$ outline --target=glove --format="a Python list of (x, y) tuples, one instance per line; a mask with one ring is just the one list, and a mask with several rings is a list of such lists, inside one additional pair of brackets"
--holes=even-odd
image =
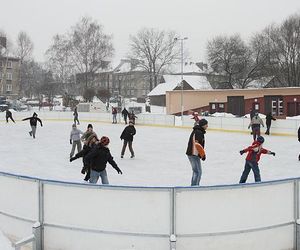
[(72, 140), (70, 138), (70, 144), (72, 144)]
[(77, 159), (76, 157), (71, 157), (70, 159), (70, 163), (71, 162)]
[(116, 169), (118, 173), (118, 174), (122, 174), (122, 172), (119, 167), (116, 167)]
[(42, 123), (41, 126), (42, 127), (43, 127)]
[(275, 152), (271, 152), (270, 154), (274, 156), (276, 155)]
[(244, 150), (241, 150), (240, 153), (240, 155), (243, 155), (245, 153)]
[(206, 155), (205, 155), (200, 159), (203, 161), (207, 160), (206, 159)]
[(299, 143), (300, 141), (300, 136), (298, 139)]

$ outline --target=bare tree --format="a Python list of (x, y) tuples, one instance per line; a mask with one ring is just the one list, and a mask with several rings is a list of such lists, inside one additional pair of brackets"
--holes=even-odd
[(219, 36), (215, 38), (208, 42), (207, 51), (208, 56), (208, 60), (212, 68), (215, 72), (220, 73), (226, 74), (228, 80), (228, 84), (229, 88), (234, 88), (235, 85), (239, 86), (241, 81), (243, 78), (243, 74), (247, 65), (249, 61), (249, 50), (245, 42), (241, 39), (240, 35), (234, 35), (229, 37), (227, 36)]
[(133, 60), (137, 60), (137, 66), (139, 66), (147, 71), (149, 75), (149, 90), (151, 91), (158, 83), (158, 78), (162, 70), (178, 61), (180, 53), (178, 46), (175, 40), (176, 33), (172, 31), (162, 31), (152, 28), (144, 28), (138, 32), (136, 36), (130, 36), (130, 45), (131, 49), (130, 54), (130, 58)]
[(17, 38), (17, 45), (16, 56), (20, 59), (21, 65), (24, 61), (28, 61), (32, 59), (31, 58), (34, 46), (33, 43), (27, 33), (23, 31), (20, 31)]
[(112, 42), (112, 37), (104, 33), (102, 25), (88, 17), (83, 17), (72, 29), (70, 36), (70, 53), (72, 64), (74, 64), (78, 72), (84, 74), (85, 78), (85, 87), (88, 87), (89, 79), (89, 75), (93, 76), (99, 69), (103, 69), (108, 65), (106, 61), (110, 61), (113, 55), (114, 50)]
[(96, 95), (96, 91), (92, 88), (85, 88), (83, 94), (84, 99), (88, 102), (92, 102), (95, 95)]

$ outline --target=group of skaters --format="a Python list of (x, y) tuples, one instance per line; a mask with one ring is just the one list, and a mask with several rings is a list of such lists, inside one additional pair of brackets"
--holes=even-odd
[[(194, 119), (195, 121), (192, 133), (190, 135), (186, 152), (186, 154), (190, 162), (192, 169), (192, 173), (191, 186), (199, 186), (201, 178), (202, 172), (201, 161), (206, 161), (206, 156), (204, 148), (205, 146), (205, 134), (208, 127), (208, 121), (205, 119), (200, 119), (198, 112), (194, 112), (191, 119)], [(262, 119), (261, 119), (256, 111), (249, 115), (251, 120), (248, 128), (252, 127), (253, 142), (252, 144), (239, 152), (242, 155), (247, 152), (244, 169), (240, 179), (239, 183), (245, 183), (251, 170), (253, 171), (255, 182), (260, 182), (261, 178), (258, 163), (262, 154), (267, 154), (275, 156), (275, 152), (268, 150), (263, 147), (263, 144), (265, 140), (260, 134), (260, 126), (264, 126)], [(269, 135), (272, 120), (276, 120), (270, 112), (266, 118), (267, 130), (265, 134)], [(298, 139), (300, 143), (300, 127), (298, 133)], [(300, 154), (299, 159), (300, 161)]]
[[(102, 184), (110, 184), (107, 175), (106, 168), (107, 162), (116, 170), (118, 174), (122, 174), (122, 172), (113, 158), (110, 152), (109, 147), (110, 140), (108, 136), (103, 136), (99, 139), (96, 133), (94, 132), (92, 124), (88, 124), (86, 132), (83, 132), (77, 128), (76, 124), (72, 124), (72, 129), (70, 135), (70, 144), (72, 144), (72, 148), (70, 154), (70, 162), (82, 157), (83, 162), (83, 166), (81, 172), (83, 174), (85, 174), (84, 180), (90, 183), (97, 183), (100, 177)], [(129, 119), (129, 125), (126, 126), (120, 136), (120, 139), (123, 140), (123, 146), (121, 152), (121, 158), (124, 158), (124, 155), (128, 144), (128, 146), (131, 154), (130, 159), (135, 157), (134, 151), (132, 146), (133, 138), (136, 133), (133, 121)], [(76, 146), (78, 152), (73, 158)], [(83, 142), (83, 148), (81, 142)]]
[[(124, 120), (125, 124), (127, 124), (127, 120), (131, 121), (134, 125), (135, 124), (135, 120), (137, 117), (134, 112), (133, 109), (130, 113), (124, 106), (124, 108), (121, 112), (122, 116)], [(117, 116), (118, 112), (117, 108), (113, 107), (112, 108), (112, 112), (113, 122), (111, 123), (116, 124), (117, 122)]]

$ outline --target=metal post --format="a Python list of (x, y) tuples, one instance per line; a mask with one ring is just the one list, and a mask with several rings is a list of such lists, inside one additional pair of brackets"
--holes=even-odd
[(294, 247), (295, 249), (300, 250), (300, 228), (299, 211), (299, 182), (298, 180), (294, 180), (294, 216), (295, 222)]
[(38, 222), (37, 222), (33, 225), (32, 230), (33, 234), (35, 239), (35, 241), (33, 241), (33, 250), (42, 250), (42, 227), (40, 223)]
[(39, 199), (38, 205), (39, 217), (39, 225), (40, 223), (39, 229), (40, 227), (39, 232), (40, 240), (39, 242), (40, 248), (35, 249), (37, 250), (41, 250), (43, 249), (44, 241), (43, 227), (44, 221), (44, 185), (42, 181), (39, 181), (39, 187), (38, 191)]
[(183, 124), (183, 108), (184, 110), (183, 105), (183, 39), (181, 39), (181, 119)]
[(171, 193), (171, 219), (171, 231), (169, 241), (170, 239), (170, 250), (176, 250), (176, 240), (177, 242), (176, 235), (176, 189), (174, 188), (172, 188)]

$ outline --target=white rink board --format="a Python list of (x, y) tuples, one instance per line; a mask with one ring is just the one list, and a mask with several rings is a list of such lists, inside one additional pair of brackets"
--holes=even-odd
[[(289, 225), (287, 226), (265, 230), (253, 232), (237, 234), (230, 235), (202, 237), (182, 237), (178, 236), (177, 241), (176, 250), (290, 250), (294, 249), (294, 225)], [(251, 215), (245, 213), (245, 217)]]
[(171, 221), (171, 204), (170, 200), (171, 192), (167, 189), (143, 190), (126, 188), (127, 189), (97, 187), (91, 188), (76, 186), (67, 186), (51, 184), (44, 184), (44, 217), (45, 223), (72, 226), (83, 228), (113, 232), (139, 233), (158, 234), (169, 234)]
[(177, 234), (190, 234), (213, 233), (252, 229), (292, 222), (294, 219), (294, 183), (281, 183), (274, 185), (246, 186), (242, 188), (222, 189), (215, 189), (207, 190), (203, 189), (187, 190), (176, 190), (176, 229)]
[(165, 250), (169, 249), (169, 237), (163, 237), (137, 236), (105, 234), (89, 232), (84, 232), (72, 230), (67, 230), (45, 226), (44, 233), (45, 250), (56, 250), (60, 249), (67, 250), (122, 250)]
[(9, 177), (0, 175), (0, 212), (8, 213), (8, 214), (31, 220), (38, 220), (39, 210), (39, 203), (38, 199), (39, 195), (38, 182), (34, 180), (30, 180), (18, 179), (14, 177)]

